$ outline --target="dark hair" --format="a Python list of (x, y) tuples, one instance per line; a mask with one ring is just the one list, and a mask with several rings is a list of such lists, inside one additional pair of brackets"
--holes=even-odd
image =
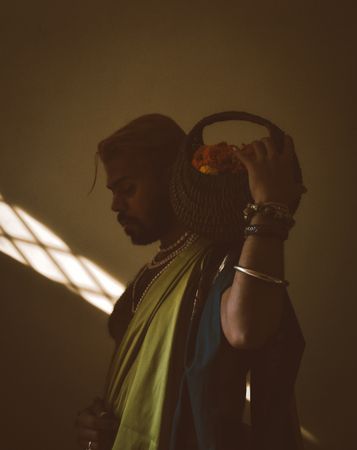
[(164, 168), (172, 165), (176, 159), (177, 154), (186, 135), (182, 128), (170, 117), (157, 113), (143, 115), (131, 121), (98, 144), (98, 149), (95, 155), (95, 177), (89, 193), (93, 190), (97, 178), (98, 160), (98, 156), (105, 163), (116, 157), (121, 152), (132, 153), (133, 157), (141, 159), (159, 168)]

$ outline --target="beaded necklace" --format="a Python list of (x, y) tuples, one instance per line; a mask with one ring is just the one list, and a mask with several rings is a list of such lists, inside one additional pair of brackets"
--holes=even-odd
[[(183, 251), (188, 248), (191, 244), (197, 240), (198, 236), (197, 234), (191, 234), (181, 247), (173, 252), (173, 256), (169, 259), (165, 258), (166, 265), (154, 276), (145, 288), (136, 305), (135, 304), (135, 289), (139, 280), (147, 268), (148, 270), (150, 262), (143, 267), (134, 281), (132, 289), (132, 313), (135, 314), (145, 295), (149, 289), (153, 284), (159, 277), (173, 262), (176, 256)], [(158, 264), (153, 267), (158, 267), (162, 264)], [(152, 264), (150, 268), (154, 266), (152, 266)]]
[(165, 248), (164, 248), (160, 246), (159, 249), (160, 249), (158, 253), (163, 253), (171, 250), (177, 246), (175, 245), (177, 245), (185, 239), (189, 234), (189, 232), (185, 232), (182, 236), (180, 236), (178, 240), (169, 246)]
[(156, 259), (157, 255), (155, 255), (151, 262), (147, 263), (147, 268), (150, 269), (159, 267), (165, 264), (172, 259), (174, 259), (182, 250), (183, 246), (195, 236), (194, 234), (185, 233), (175, 244), (176, 246), (178, 242), (182, 241), (185, 236), (188, 236), (186, 240), (183, 245), (177, 248), (166, 256), (166, 257), (159, 260)]

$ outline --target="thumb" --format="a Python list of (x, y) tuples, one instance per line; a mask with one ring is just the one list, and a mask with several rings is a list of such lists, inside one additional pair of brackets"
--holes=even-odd
[(250, 157), (253, 151), (253, 148), (248, 144), (241, 148), (237, 147), (236, 148), (236, 154), (239, 159), (245, 166), (249, 166), (251, 159)]

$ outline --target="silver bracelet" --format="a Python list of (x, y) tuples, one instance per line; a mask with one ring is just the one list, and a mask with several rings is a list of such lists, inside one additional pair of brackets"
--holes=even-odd
[(273, 219), (279, 222), (285, 224), (289, 228), (295, 225), (295, 220), (290, 212), (289, 207), (286, 205), (274, 202), (262, 202), (260, 203), (248, 203), (243, 211), (244, 220), (248, 223), (255, 214), (259, 213), (265, 216)]
[(280, 285), (287, 286), (290, 284), (287, 280), (283, 280), (257, 271), (239, 266), (233, 266), (234, 270), (240, 271), (247, 274), (265, 281), (273, 283)]

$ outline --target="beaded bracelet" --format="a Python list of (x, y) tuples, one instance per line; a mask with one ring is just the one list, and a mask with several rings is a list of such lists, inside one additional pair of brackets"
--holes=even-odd
[(248, 203), (246, 207), (243, 211), (243, 215), (246, 222), (249, 222), (250, 220), (255, 214), (260, 213), (264, 216), (272, 218), (284, 223), (290, 228), (296, 223), (292, 216), (287, 205), (282, 204), (274, 202), (264, 202), (262, 203)]

